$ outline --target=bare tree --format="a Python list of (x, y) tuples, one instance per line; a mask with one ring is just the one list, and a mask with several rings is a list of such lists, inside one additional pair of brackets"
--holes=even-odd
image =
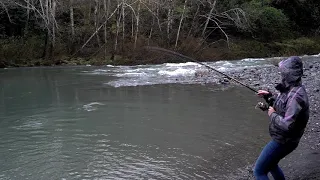
[(175, 47), (176, 49), (177, 47), (179, 38), (181, 27), (185, 14), (186, 7), (187, 3), (187, 0), (185, 0), (184, 3), (182, 12), (179, 25), (176, 38)]
[[(120, 23), (121, 17), (120, 8), (118, 8), (117, 11), (116, 26), (116, 32), (114, 40), (114, 47), (111, 58), (112, 62), (114, 60), (116, 51), (117, 51), (118, 41), (119, 32), (120, 28)], [(122, 6), (120, 5), (122, 4), (118, 4), (118, 7)]]
[[(157, 4), (156, 11), (156, 17), (159, 17), (159, 13), (160, 9), (161, 8), (159, 4)], [(160, 22), (160, 18), (157, 18), (157, 21), (160, 32), (162, 32), (161, 23)]]
[(138, 0), (137, 14), (136, 17), (136, 29), (135, 36), (134, 45), (134, 49), (135, 49), (137, 45), (137, 41), (139, 32), (140, 15), (141, 1), (142, 0)]
[(56, 19), (56, 8), (57, 4), (56, 0), (52, 0), (50, 5), (51, 5), (50, 9), (51, 15), (50, 13), (51, 18), (50, 22), (52, 27), (52, 40), (50, 54), (51, 52), (50, 57), (54, 56), (53, 55), (54, 49), (55, 49), (56, 39), (56, 29), (57, 25), (56, 21), (55, 17)]
[(29, 27), (30, 11), (30, 5), (28, 4), (30, 4), (29, 0), (27, 0), (27, 7), (26, 11), (27, 15), (26, 14), (27, 17), (25, 26), (24, 35), (25, 37), (28, 33)]
[[(148, 46), (150, 43), (150, 41), (152, 37), (153, 29), (155, 22), (155, 16), (152, 16), (152, 22), (151, 27), (149, 32), (148, 41)], [(154, 10), (154, 7), (153, 8)]]
[[(94, 20), (95, 30), (97, 30), (99, 21), (99, 0), (94, 0), (95, 3), (94, 14), (95, 19)], [(100, 46), (100, 38), (98, 33), (96, 33), (97, 41), (99, 48)]]
[(70, 44), (72, 54), (74, 51), (74, 47), (73, 43), (74, 45), (75, 34), (74, 19), (74, 15), (73, 0), (70, 0), (69, 2), (70, 18), (71, 35)]
[(212, 0), (208, 0), (208, 3), (210, 7), (210, 11), (207, 15), (207, 19), (205, 23), (205, 26), (203, 28), (202, 35), (204, 38), (205, 34), (205, 33), (207, 29), (208, 25), (210, 21), (210, 17), (211, 18), (213, 13), (215, 9), (216, 3), (218, 1), (214, 0), (213, 1), (212, 3)]
[(82, 46), (78, 51), (73, 54), (73, 56), (82, 50), (92, 39), (100, 30), (101, 28), (105, 26), (108, 22), (116, 13), (117, 12), (119, 11), (119, 6), (120, 8), (121, 4), (118, 4), (118, 5), (115, 9), (109, 16), (105, 21), (105, 22), (100, 25), (102, 26), (99, 26), (96, 30), (89, 38)]
[(169, 5), (168, 6), (167, 21), (167, 34), (168, 44), (170, 40), (170, 37), (171, 29), (173, 21), (173, 8), (172, 6), (173, 2), (172, 0), (168, 0)]
[[(107, 24), (105, 24), (104, 27), (104, 57), (106, 60), (107, 52), (107, 45), (106, 47), (107, 41)], [(108, 0), (108, 4), (107, 5), (107, 0), (103, 0), (104, 12), (104, 16), (106, 20), (107, 18), (109, 14), (108, 14), (109, 12), (110, 0)]]
[(8, 10), (7, 6), (4, 2), (0, 1), (0, 7), (4, 8), (5, 12), (6, 11), (9, 21), (12, 22), (11, 17)]
[(122, 15), (121, 14), (122, 17), (122, 51), (124, 47), (125, 37), (125, 0), (122, 0), (122, 7), (121, 5), (122, 9), (121, 7)]
[(197, 5), (197, 9), (193, 16), (191, 26), (189, 29), (189, 31), (187, 37), (190, 37), (192, 32), (193, 32), (193, 30), (197, 23), (196, 24), (196, 20), (200, 17), (198, 17), (200, 9), (200, 5), (198, 3)]
[[(249, 28), (247, 21), (245, 12), (240, 8), (236, 8), (221, 12), (218, 5), (222, 1), (214, 0), (178, 1), (170, 0), (63, 0), (0, 0), (0, 7), (2, 12), (6, 12), (10, 20), (15, 15), (11, 11), (11, 5), (21, 8), (26, 15), (25, 34), (27, 34), (28, 28), (35, 21), (31, 21), (28, 25), (29, 19), (35, 19), (46, 35), (43, 57), (47, 59), (52, 57), (57, 49), (56, 47), (58, 40), (62, 40), (67, 37), (71, 53), (76, 54), (73, 48), (77, 45), (82, 45), (80, 49), (81, 50), (87, 46), (94, 50), (96, 56), (104, 48), (104, 58), (109, 51), (113, 59), (116, 52), (120, 52), (124, 52), (125, 43), (132, 42), (132, 49), (137, 49), (138, 43), (140, 39), (147, 39), (146, 43), (157, 43), (169, 47), (179, 48), (183, 43), (182, 37), (193, 37), (198, 39), (202, 42), (208, 44), (205, 40), (210, 34), (215, 33), (221, 37), (221, 32), (228, 43), (229, 41), (228, 28), (232, 26), (242, 29)], [(85, 40), (82, 44), (75, 42), (76, 36)], [(63, 17), (68, 10), (68, 17)], [(61, 18), (57, 23), (56, 17)], [(122, 46), (122, 51), (118, 48)]]

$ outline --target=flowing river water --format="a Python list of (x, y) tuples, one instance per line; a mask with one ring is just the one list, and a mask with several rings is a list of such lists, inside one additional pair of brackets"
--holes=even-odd
[[(131, 67), (127, 66), (31, 68), (4, 69), (0, 70), (0, 179), (113, 179), (230, 179), (238, 172), (244, 171), (246, 167), (254, 163), (262, 147), (269, 139), (267, 130), (268, 122), (266, 115), (253, 107), (259, 100), (251, 91), (241, 87), (217, 85), (211, 83), (222, 79), (220, 75), (212, 79), (194, 78), (196, 71), (206, 69), (194, 63), (148, 65)], [(264, 59), (247, 59), (239, 61), (222, 61), (208, 64), (222, 71), (233, 71), (243, 68), (268, 65)]]

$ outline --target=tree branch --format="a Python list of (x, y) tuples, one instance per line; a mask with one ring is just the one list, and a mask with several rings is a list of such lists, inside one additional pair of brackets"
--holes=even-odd
[(105, 21), (100, 27), (96, 29), (96, 30), (85, 43), (86, 44), (82, 44), (84, 45), (71, 56), (72, 57), (82, 50), (90, 41), (98, 32), (102, 27), (106, 25), (108, 21), (117, 11), (121, 5), (123, 3), (120, 3), (113, 12)]
[(1, 1), (0, 0), (0, 5), (2, 5), (7, 14), (8, 18), (10, 23), (13, 23), (10, 16), (9, 12), (5, 4)]

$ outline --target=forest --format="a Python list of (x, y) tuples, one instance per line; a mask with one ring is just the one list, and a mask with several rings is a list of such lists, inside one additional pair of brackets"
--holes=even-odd
[(122, 64), (128, 65), (154, 63), (175, 62), (176, 59), (165, 56), (160, 53), (148, 52), (143, 48), (147, 46), (155, 46), (173, 50), (203, 61), (228, 60), (252, 57), (267, 57), (312, 54), (320, 53), (320, 0), (315, 0), (0, 0), (0, 67), (5, 67), (53, 65), (78, 65), (87, 64), (98, 65), (113, 64), (117, 65)]

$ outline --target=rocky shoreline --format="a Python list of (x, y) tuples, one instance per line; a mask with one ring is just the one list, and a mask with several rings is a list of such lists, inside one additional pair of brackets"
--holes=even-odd
[[(302, 58), (304, 61), (304, 70), (303, 83), (305, 86), (309, 96), (310, 108), (310, 118), (304, 135), (301, 140), (299, 147), (291, 154), (280, 162), (280, 165), (283, 169), (287, 178), (296, 180), (309, 179), (320, 179), (320, 118), (320, 91), (320, 58), (316, 57), (307, 59)], [(273, 66), (269, 66), (267, 67), (260, 67), (240, 70), (240, 71), (229, 73), (230, 75), (255, 88), (256, 89), (264, 89), (274, 91), (274, 87), (280, 80), (280, 76), (277, 67)], [(252, 173), (252, 167), (249, 167), (245, 174), (238, 175), (236, 179), (254, 179)], [(222, 82), (226, 83), (228, 82), (224, 81)]]

